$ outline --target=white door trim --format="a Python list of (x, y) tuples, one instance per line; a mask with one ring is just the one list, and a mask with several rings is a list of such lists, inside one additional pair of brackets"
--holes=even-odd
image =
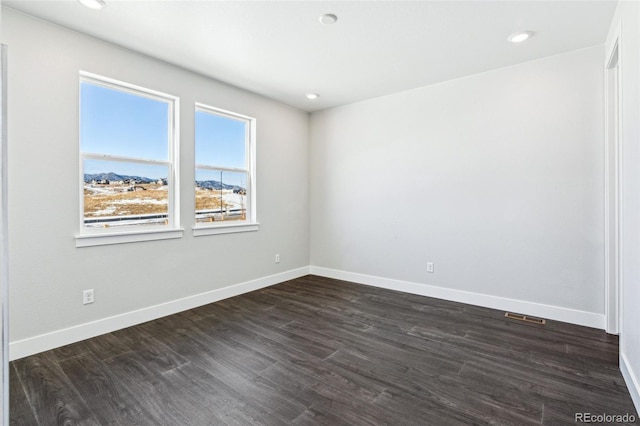
[(9, 425), (9, 359), (8, 344), (9, 340), (8, 317), (8, 282), (9, 278), (8, 269), (8, 213), (7, 154), (8, 150), (7, 143), (7, 49), (6, 45), (0, 45), (0, 348), (0, 362), (1, 366), (0, 379), (1, 386), (0, 395), (0, 424)]
[(621, 306), (620, 302), (623, 283), (623, 262), (621, 238), (623, 233), (622, 196), (622, 159), (623, 152), (622, 135), (621, 96), (622, 92), (621, 65), (621, 25), (618, 24), (609, 43), (606, 47), (606, 59), (604, 67), (605, 109), (604, 183), (605, 257), (605, 321), (606, 331), (611, 334), (619, 334), (621, 330)]

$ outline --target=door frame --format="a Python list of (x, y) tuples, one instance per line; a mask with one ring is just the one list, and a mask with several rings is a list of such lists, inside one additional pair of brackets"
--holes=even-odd
[(623, 246), (622, 242), (623, 228), (623, 211), (622, 207), (623, 195), (622, 187), (623, 181), (623, 157), (621, 99), (622, 95), (621, 54), (621, 26), (619, 23), (613, 33), (612, 41), (607, 44), (604, 68), (605, 110), (604, 183), (605, 260), (604, 268), (605, 280), (605, 330), (611, 334), (621, 334), (621, 299), (623, 283)]
[(0, 43), (0, 344), (1, 348), (0, 361), (0, 380), (1, 384), (0, 395), (0, 422), (4, 425), (9, 425), (9, 373), (8, 300), (8, 281), (9, 277), (8, 268), (9, 264), (8, 257), (8, 190), (7, 155), (8, 150), (7, 142), (7, 46)]

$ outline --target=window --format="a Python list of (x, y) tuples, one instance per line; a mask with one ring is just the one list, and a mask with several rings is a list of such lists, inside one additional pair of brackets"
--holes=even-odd
[(255, 202), (255, 194), (254, 151), (255, 119), (196, 103), (195, 123), (195, 235), (203, 235), (220, 233), (257, 230)]
[[(77, 241), (78, 246), (154, 239), (147, 234), (176, 230), (178, 223), (177, 206), (177, 120), (178, 98), (87, 73), (81, 73), (80, 88), (81, 231)], [(115, 234), (120, 238), (95, 242), (78, 241), (88, 237), (101, 237)], [(121, 238), (123, 234), (130, 234), (147, 233), (146, 238)], [(180, 235), (165, 234), (157, 238), (172, 238)]]

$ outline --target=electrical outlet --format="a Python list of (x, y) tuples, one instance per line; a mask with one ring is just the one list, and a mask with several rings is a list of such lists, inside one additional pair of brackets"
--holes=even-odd
[(427, 272), (430, 273), (434, 273), (434, 263), (432, 262), (427, 262)]
[(88, 290), (83, 291), (83, 304), (89, 304), (94, 303), (94, 290), (92, 289)]
[(275, 263), (277, 263), (275, 264), (280, 263), (280, 256), (279, 254), (275, 254)]

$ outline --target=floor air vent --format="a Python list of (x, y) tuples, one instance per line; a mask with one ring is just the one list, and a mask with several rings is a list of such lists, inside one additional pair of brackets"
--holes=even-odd
[(522, 321), (533, 323), (541, 325), (545, 325), (546, 324), (546, 320), (545, 319), (519, 314), (508, 312), (506, 312), (505, 315), (506, 318)]

